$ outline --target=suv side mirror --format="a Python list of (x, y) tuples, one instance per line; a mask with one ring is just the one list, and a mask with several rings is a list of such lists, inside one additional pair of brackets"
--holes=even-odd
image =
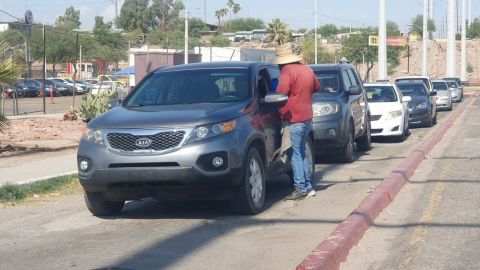
[(287, 101), (289, 97), (284, 94), (278, 93), (269, 93), (261, 100), (263, 104), (264, 103), (271, 104), (283, 103)]
[(402, 102), (410, 102), (411, 101), (411, 97), (409, 96), (403, 96), (402, 98)]
[(351, 86), (348, 91), (349, 91), (349, 94), (352, 95), (356, 95), (361, 94), (361, 88), (358, 86)]
[(437, 96), (437, 91), (431, 91), (430, 94), (430, 96)]

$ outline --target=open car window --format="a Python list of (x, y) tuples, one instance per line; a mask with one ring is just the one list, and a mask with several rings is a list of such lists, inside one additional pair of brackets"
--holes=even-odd
[(337, 71), (333, 71), (323, 70), (321, 71), (315, 71), (315, 74), (320, 84), (321, 89), (320, 87), (319, 93), (322, 93), (337, 94), (341, 92), (340, 81), (340, 79), (338, 75), (340, 73)]

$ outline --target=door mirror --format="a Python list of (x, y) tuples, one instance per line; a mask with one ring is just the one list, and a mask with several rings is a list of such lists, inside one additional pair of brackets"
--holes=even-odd
[(351, 86), (349, 89), (349, 94), (352, 95), (356, 95), (361, 94), (361, 88), (358, 86)]
[(409, 96), (403, 96), (402, 98), (402, 102), (410, 102), (411, 101), (411, 97)]
[(437, 96), (437, 91), (431, 91), (430, 94), (430, 96)]
[(289, 97), (284, 94), (278, 93), (269, 93), (262, 99), (262, 103), (273, 104), (283, 103), (287, 101)]

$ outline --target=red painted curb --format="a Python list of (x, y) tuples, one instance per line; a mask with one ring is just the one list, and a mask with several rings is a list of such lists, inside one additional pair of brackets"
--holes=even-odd
[(453, 125), (458, 116), (470, 105), (475, 101), (475, 97), (470, 97), (465, 105), (459, 106), (440, 127), (435, 130), (433, 134), (422, 142), (377, 186), (373, 192), (369, 194), (351, 214), (340, 224), (336, 227), (329, 237), (319, 244), (295, 269), (300, 270), (339, 269), (341, 262), (345, 261), (351, 248), (362, 238), (367, 229), (371, 226), (378, 215), (389, 205), (404, 186), (414, 174), (419, 165), (426, 157), (427, 153), (442, 139), (444, 135)]

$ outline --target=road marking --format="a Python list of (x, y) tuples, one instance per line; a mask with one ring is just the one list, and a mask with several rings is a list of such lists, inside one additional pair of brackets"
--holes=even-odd
[[(441, 181), (448, 180), (453, 168), (452, 161), (448, 160), (440, 175), (440, 181), (435, 186), (431, 196), (430, 197), (426, 208), (423, 213), (419, 223), (424, 224), (430, 223), (436, 215), (439, 206), (443, 198), (444, 193), (447, 186), (446, 182)], [(410, 239), (402, 266), (398, 269), (413, 269), (412, 263), (414, 258), (423, 251), (424, 245), (430, 228), (426, 225), (421, 225), (415, 229)], [(462, 129), (461, 134), (455, 137), (460, 138), (456, 143), (455, 147), (451, 152), (452, 156), (458, 156), (463, 149), (465, 135), (470, 128)]]

